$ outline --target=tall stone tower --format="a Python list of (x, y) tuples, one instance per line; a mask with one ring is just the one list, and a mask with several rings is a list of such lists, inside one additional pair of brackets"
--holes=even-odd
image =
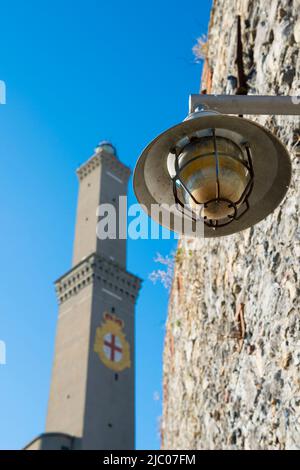
[(73, 267), (55, 282), (59, 305), (58, 324), (46, 429), (47, 431), (26, 448), (50, 449), (133, 449), (135, 436), (134, 393), (134, 311), (136, 298), (140, 287), (140, 279), (126, 271), (126, 240), (120, 238), (99, 240), (96, 234), (97, 219), (96, 212), (100, 204), (114, 204), (117, 214), (119, 197), (127, 195), (127, 185), (130, 174), (130, 169), (120, 162), (112, 145), (104, 141), (97, 148), (94, 155), (77, 170), (80, 185), (79, 190), (73, 261)]

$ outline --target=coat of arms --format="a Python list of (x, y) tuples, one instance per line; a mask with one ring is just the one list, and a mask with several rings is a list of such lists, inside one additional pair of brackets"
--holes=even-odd
[(111, 313), (104, 313), (103, 317), (104, 321), (101, 326), (96, 329), (96, 334), (94, 346), (94, 351), (98, 354), (100, 359), (106, 367), (118, 372), (131, 367), (130, 354), (130, 347), (123, 330), (124, 326), (124, 322)]

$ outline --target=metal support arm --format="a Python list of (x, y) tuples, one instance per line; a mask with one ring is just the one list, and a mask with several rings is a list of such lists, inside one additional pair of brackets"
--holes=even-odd
[(300, 115), (300, 96), (282, 96), (236, 95), (218, 95), (192, 94), (190, 96), (189, 109), (192, 114), (198, 108), (204, 110), (213, 110), (224, 114), (245, 115)]

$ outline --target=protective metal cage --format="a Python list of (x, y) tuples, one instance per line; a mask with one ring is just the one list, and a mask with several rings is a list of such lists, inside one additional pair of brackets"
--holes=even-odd
[[(192, 220), (197, 221), (202, 220), (205, 225), (214, 229), (230, 224), (234, 220), (239, 220), (250, 208), (248, 199), (252, 191), (254, 183), (254, 175), (250, 145), (245, 143), (243, 147), (239, 146), (241, 158), (228, 153), (226, 154), (222, 149), (222, 157), (226, 156), (237, 160), (239, 164), (243, 166), (247, 173), (247, 182), (241, 196), (236, 200), (232, 200), (223, 196), (221, 188), (222, 182), (221, 180), (219, 160), (220, 158), (217, 139), (217, 128), (212, 128), (210, 137), (213, 144), (211, 152), (200, 153), (195, 157), (185, 162), (181, 166), (180, 161), (183, 150), (182, 148), (179, 152), (176, 148), (172, 151), (175, 155), (175, 167), (176, 175), (172, 178), (173, 184), (173, 193), (177, 207), (185, 216), (189, 216)], [(198, 200), (187, 187), (182, 177), (182, 173), (185, 168), (192, 163), (205, 157), (214, 157), (215, 187), (215, 197), (205, 200)], [(218, 218), (208, 217), (205, 213), (209, 207), (221, 205), (226, 206), (231, 211), (223, 218)], [(183, 201), (188, 199), (192, 201), (194, 206), (196, 206), (196, 210), (190, 205)], [(197, 141), (201, 143), (201, 138), (196, 138), (193, 142)]]

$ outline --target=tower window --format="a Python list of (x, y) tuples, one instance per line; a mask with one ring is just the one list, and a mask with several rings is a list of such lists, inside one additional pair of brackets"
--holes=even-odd
[(115, 307), (111, 307), (111, 312), (114, 313), (115, 313)]
[(118, 374), (116, 373), (114, 377), (116, 382), (117, 380), (118, 382)]

